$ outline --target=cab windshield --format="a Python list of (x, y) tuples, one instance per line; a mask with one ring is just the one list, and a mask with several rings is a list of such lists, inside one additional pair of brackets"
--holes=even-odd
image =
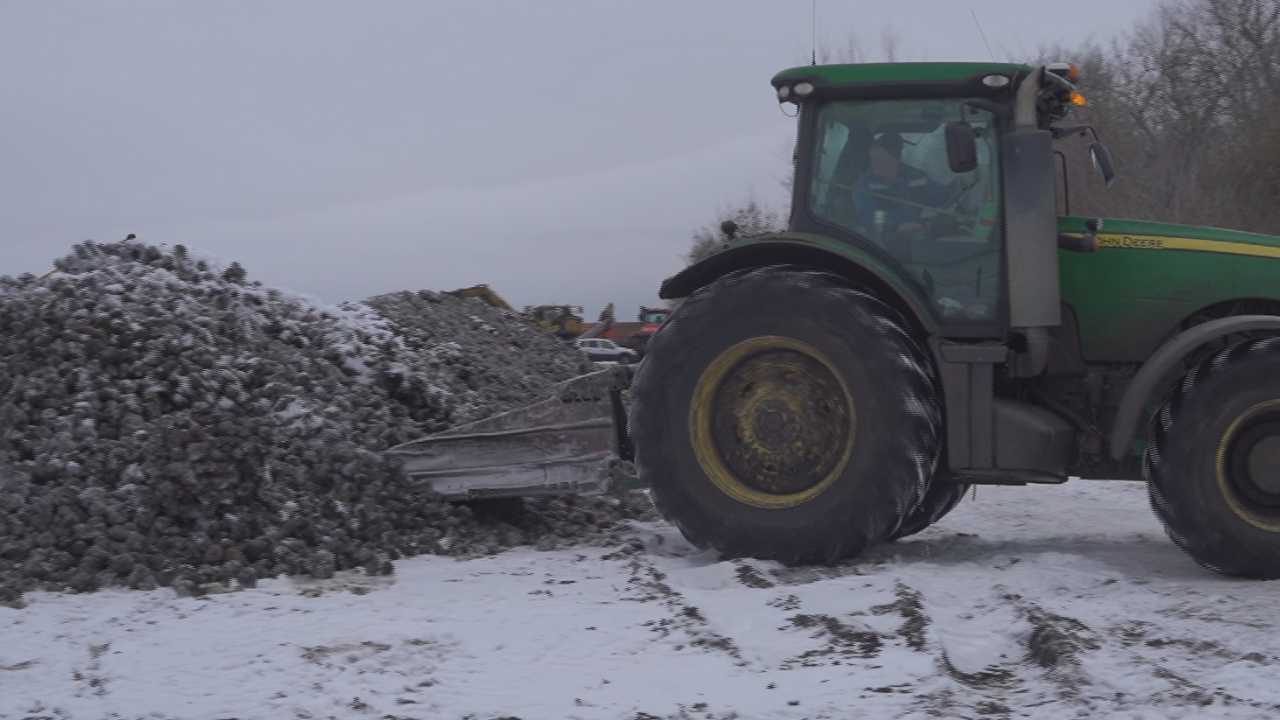
[[(874, 100), (829, 102), (820, 109), (808, 211), (818, 219), (854, 233), (894, 258), (931, 298), (939, 315), (949, 321), (991, 321), (996, 314), (1000, 283), (1001, 235), (995, 123), (992, 113), (966, 105), (963, 100)], [(959, 175), (950, 170), (946, 152), (945, 125), (962, 120), (970, 124), (977, 138), (978, 169)]]

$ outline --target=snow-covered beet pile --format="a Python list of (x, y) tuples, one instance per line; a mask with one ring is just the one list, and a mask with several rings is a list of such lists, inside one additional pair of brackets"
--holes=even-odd
[(590, 362), (579, 352), (567, 347), (551, 334), (524, 320), (513, 321), (514, 314), (494, 308), (477, 299), (463, 300), (444, 293), (403, 291), (373, 297), (364, 302), (387, 320), (410, 356), (427, 358), (446, 371), (439, 381), (452, 395), (454, 418), (460, 423), (478, 419), (525, 404), (546, 392), (551, 384), (592, 370)]
[(413, 490), (381, 449), (528, 401), (584, 369), (581, 356), (518, 316), (474, 301), (428, 292), (396, 293), (337, 308), (249, 281), (243, 268), (194, 257), (182, 245), (167, 249), (129, 241), (109, 244), (81, 243), (46, 277), (0, 277), (0, 603), (20, 603), (23, 591), (170, 586), (182, 593), (216, 592), (282, 574), (327, 577), (344, 568), (386, 574), (399, 556), (425, 553), (478, 554), (544, 538), (576, 538), (651, 510), (641, 498), (605, 499), (562, 498), (529, 503), (526, 512), (489, 519)]

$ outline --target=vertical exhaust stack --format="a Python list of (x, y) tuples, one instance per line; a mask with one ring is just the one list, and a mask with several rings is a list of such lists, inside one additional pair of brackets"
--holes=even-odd
[[(1047, 354), (1049, 329), (1060, 324), (1060, 287), (1053, 163), (1052, 134), (1039, 128), (1036, 113), (1036, 100), (1041, 88), (1044, 68), (1037, 68), (1020, 83), (1015, 107), (1015, 130), (1003, 138), (1002, 155), (1005, 172), (1005, 192), (1009, 319), (1015, 353), (1010, 359), (1010, 371), (1014, 376), (1028, 377), (1040, 374), (1044, 370)], [(1018, 334), (1025, 340), (1019, 343)]]

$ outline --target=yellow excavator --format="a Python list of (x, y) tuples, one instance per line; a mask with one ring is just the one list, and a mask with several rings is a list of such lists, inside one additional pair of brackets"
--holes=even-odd
[[(524, 307), (522, 314), (549, 331), (564, 339), (576, 338), (582, 331), (582, 307), (567, 305), (538, 305)], [(478, 298), (490, 306), (505, 310), (512, 310), (511, 306), (485, 283), (446, 292), (444, 294), (462, 298)]]
[(448, 291), (444, 293), (453, 296), (461, 298), (479, 298), (487, 304), (491, 306), (505, 310), (511, 310), (511, 306), (486, 284), (477, 285), (452, 291)]
[(564, 340), (575, 338), (581, 334), (583, 321), (583, 310), (582, 306), (562, 305), (539, 305), (537, 306), (525, 306), (524, 314), (532, 319), (538, 324)]

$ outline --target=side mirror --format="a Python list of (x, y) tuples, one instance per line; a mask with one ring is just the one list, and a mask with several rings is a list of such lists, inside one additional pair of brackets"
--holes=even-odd
[(1116, 176), (1110, 155), (1108, 150), (1101, 142), (1095, 141), (1090, 146), (1090, 153), (1094, 166), (1102, 176), (1105, 186), (1108, 187), (1112, 184)]
[(958, 174), (967, 173), (977, 168), (977, 153), (976, 138), (972, 126), (962, 121), (948, 122), (945, 128), (945, 140), (947, 156), (949, 167), (952, 172)]

